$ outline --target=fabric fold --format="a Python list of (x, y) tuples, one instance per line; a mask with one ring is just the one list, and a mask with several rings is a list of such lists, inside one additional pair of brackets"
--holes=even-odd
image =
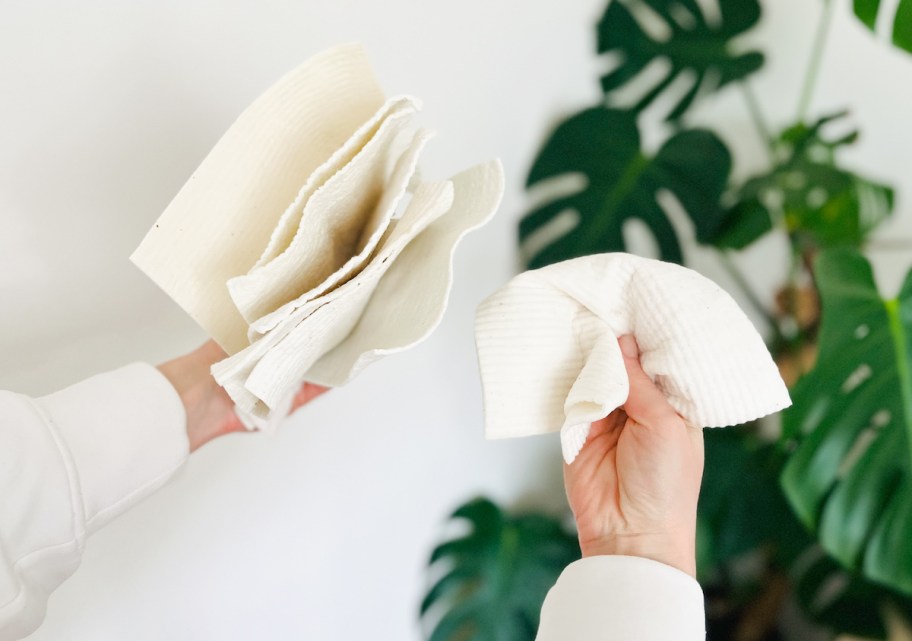
[(262, 255), (284, 210), (295, 200), (307, 178), (383, 106), (384, 95), (374, 77), (367, 57), (361, 46), (348, 43), (318, 54), (279, 80), (251, 104), (220, 139), (145, 236), (130, 259), (202, 326), (231, 355), (247, 346), (247, 324), (231, 299), (225, 282), (248, 272)]
[[(393, 99), (393, 109), (382, 108), (380, 113), (384, 118), (373, 134), (353, 156), (310, 194), (305, 194), (304, 203), (295, 202), (292, 206), (302, 208), (296, 232), (286, 247), (274, 258), (260, 261), (247, 274), (230, 279), (227, 284), (233, 301), (247, 322), (252, 323), (302, 296), (304, 301), (314, 298), (342, 282), (364, 266), (392, 222), (396, 209), (416, 168), (419, 155), (432, 134), (425, 130), (407, 131), (411, 116), (416, 113), (417, 104), (410, 99)], [(267, 248), (271, 253), (278, 248)]]
[(448, 180), (426, 182), (418, 172), (419, 157), (433, 133), (413, 124), (421, 102), (407, 95), (384, 99), (358, 45), (346, 45), (315, 56), (267, 91), (237, 119), (144, 239), (132, 259), (224, 346), (229, 356), (211, 369), (214, 376), (235, 402), (240, 419), (249, 427), (269, 429), (284, 417), (296, 390), (305, 380), (330, 386), (343, 385), (374, 360), (417, 344), (437, 326), (445, 309), (452, 280), (452, 255), (462, 237), (491, 218), (503, 194), (503, 169), (498, 161), (483, 163)]
[(584, 444), (591, 424), (625, 403), (629, 386), (617, 337), (633, 333), (640, 345), (642, 367), (667, 397), (670, 403), (692, 426), (719, 427), (740, 424), (778, 411), (790, 405), (789, 394), (767, 349), (753, 325), (727, 293), (710, 280), (685, 267), (618, 253), (582, 257), (521, 274), (481, 303), (476, 313), (476, 342), (483, 387), (486, 433), (492, 439), (560, 431), (564, 458), (571, 463)]

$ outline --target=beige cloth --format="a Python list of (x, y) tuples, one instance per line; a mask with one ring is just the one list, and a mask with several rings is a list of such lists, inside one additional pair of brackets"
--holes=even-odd
[(186, 311), (230, 354), (247, 346), (247, 324), (232, 301), (225, 283), (230, 279), (248, 272), (264, 251), (283, 212), (293, 202), (309, 176), (334, 153), (383, 105), (384, 95), (373, 76), (365, 53), (358, 45), (344, 45), (315, 56), (277, 82), (246, 109), (213, 148), (147, 234), (130, 259)]
[(406, 95), (384, 100), (360, 47), (346, 44), (312, 58), (264, 93), (232, 126), (155, 224), (131, 258), (196, 319), (231, 355), (211, 369), (237, 405), (240, 417), (250, 426), (269, 427), (284, 416), (296, 389), (305, 380), (329, 386), (343, 385), (369, 363), (421, 341), (436, 327), (445, 309), (452, 280), (452, 254), (462, 237), (492, 217), (503, 194), (503, 172), (498, 160), (484, 163), (441, 182), (422, 182), (417, 175), (418, 158), (433, 133), (410, 124), (421, 103)]
[(745, 423), (790, 406), (789, 394), (768, 351), (753, 325), (727, 293), (710, 280), (682, 266), (619, 253), (579, 258), (521, 274), (480, 304), (476, 317), (476, 338), (484, 395), (486, 431), (489, 439), (540, 434), (560, 430), (564, 460), (571, 463), (585, 442), (591, 424), (625, 403), (630, 388), (617, 337), (632, 333), (640, 345), (642, 367), (664, 393), (671, 404), (692, 426), (719, 427)]

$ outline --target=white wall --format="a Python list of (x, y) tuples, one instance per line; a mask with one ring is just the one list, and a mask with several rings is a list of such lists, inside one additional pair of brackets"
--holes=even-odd
[[(277, 437), (239, 434), (211, 445), (197, 454), (174, 483), (91, 539), (81, 570), (52, 597), (47, 621), (34, 640), (201, 639), (418, 639), (417, 604), (424, 589), (424, 562), (448, 512), (459, 502), (481, 491), (508, 502), (563, 506), (558, 450), (554, 438), (484, 443), (471, 331), (473, 307), (515, 272), (515, 223), (525, 206), (522, 179), (544, 133), (556, 118), (597, 98), (592, 28), (603, 0), (462, 0), (450, 3), (419, 1), (153, 2), (5, 0), (0, 7), (0, 387), (40, 394), (97, 371), (139, 358), (157, 362), (197, 345), (203, 334), (126, 259), (145, 231), (232, 119), (266, 86), (312, 53), (342, 40), (364, 41), (388, 93), (409, 92), (425, 99), (426, 120), (440, 131), (423, 166), (429, 176), (441, 176), (493, 155), (501, 155), (508, 171), (508, 192), (499, 218), (462, 245), (450, 310), (440, 329), (422, 346), (376, 365), (347, 388), (333, 392), (293, 418)], [(912, 61), (873, 42), (853, 22), (839, 18), (815, 105), (825, 109), (850, 103), (866, 135), (852, 159), (905, 190), (898, 204), (905, 214), (884, 235), (907, 237), (912, 181), (907, 175), (912, 129), (906, 120), (911, 94)], [(775, 41), (769, 70), (755, 85), (777, 122), (789, 117), (819, 2), (773, 2), (761, 38)], [(730, 141), (749, 151), (758, 148), (736, 93), (704, 105), (703, 118), (726, 127)], [(782, 246), (770, 241), (744, 259), (768, 294), (781, 273), (766, 269)], [(886, 252), (881, 262), (894, 277), (912, 258), (910, 252)], [(698, 264), (713, 267), (705, 252), (691, 251)]]

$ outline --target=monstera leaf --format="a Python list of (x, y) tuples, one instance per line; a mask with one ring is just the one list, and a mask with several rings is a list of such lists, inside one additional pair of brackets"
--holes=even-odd
[(794, 406), (784, 414), (783, 437), (790, 454), (781, 478), (785, 493), (800, 519), (815, 531), (822, 547), (848, 568), (860, 571), (865, 577), (912, 595), (912, 390), (912, 271), (897, 298), (883, 300), (877, 292), (870, 264), (854, 249), (833, 249), (820, 254), (814, 266), (823, 309), (816, 368), (798, 382), (793, 391)]
[(769, 563), (754, 566), (763, 573), (770, 567), (789, 574), (799, 604), (810, 619), (837, 632), (872, 639), (887, 639), (887, 628), (882, 604), (890, 603), (898, 614), (912, 622), (912, 601), (846, 570), (828, 555), (795, 517), (778, 482), (786, 458), (778, 447), (757, 437), (754, 426), (704, 431), (706, 465), (699, 504), (700, 543), (697, 548), (701, 582), (709, 594), (718, 591), (718, 576), (737, 583), (720, 592), (738, 597), (746, 604), (755, 600), (764, 583), (764, 577), (750, 574), (739, 560), (750, 554), (763, 554)]
[[(899, 0), (896, 10), (893, 16), (891, 34), (893, 44), (907, 51), (912, 53), (912, 0)], [(877, 20), (882, 8), (881, 0), (854, 0), (853, 5), (855, 14), (869, 29), (874, 30)], [(882, 3), (888, 7), (891, 3)]]
[(675, 232), (657, 199), (660, 192), (666, 191), (674, 195), (693, 221), (699, 239), (712, 238), (723, 217), (719, 201), (729, 176), (731, 159), (728, 149), (712, 132), (704, 130), (686, 130), (673, 135), (652, 158), (641, 151), (635, 114), (596, 106), (580, 113), (559, 125), (539, 154), (529, 174), (527, 186), (567, 174), (582, 174), (587, 180), (583, 190), (550, 201), (526, 215), (520, 224), (520, 240), (524, 241), (566, 212), (574, 212), (578, 218), (574, 227), (528, 259), (529, 268), (534, 268), (584, 255), (624, 249), (623, 225), (629, 218), (640, 218), (655, 235), (663, 260), (681, 263), (683, 255)]
[(768, 172), (747, 180), (735, 194), (735, 203), (727, 212), (712, 241), (717, 247), (740, 249), (752, 243), (772, 228), (775, 220), (780, 220), (799, 246), (815, 248), (861, 244), (872, 230), (893, 212), (893, 189), (841, 168), (836, 164), (835, 150), (857, 140), (857, 132), (853, 131), (833, 139), (826, 138), (822, 131), (825, 126), (844, 117), (846, 113), (842, 112), (824, 117), (809, 125), (799, 124), (784, 130), (775, 143), (776, 154), (781, 160)]
[(698, 510), (699, 523), (705, 530), (703, 542), (707, 545), (702, 556), (704, 569), (725, 564), (744, 554), (766, 546), (783, 559), (794, 558), (806, 545), (807, 535), (792, 514), (778, 483), (778, 477), (781, 471), (782, 457), (775, 444), (758, 439), (754, 425), (724, 430), (704, 430), (705, 457), (708, 462), (705, 469)]
[(795, 595), (804, 612), (815, 621), (840, 633), (871, 639), (883, 640), (889, 638), (885, 607), (888, 603), (907, 624), (912, 621), (912, 600), (866, 580), (842, 567), (815, 544), (810, 544), (790, 569)]
[(445, 610), (430, 636), (430, 641), (470, 641), (488, 639), (503, 641), (533, 641), (537, 630), (541, 606), (547, 592), (567, 565), (581, 556), (575, 535), (565, 530), (557, 520), (538, 514), (507, 516), (493, 502), (482, 498), (467, 503), (454, 511), (453, 518), (467, 521), (472, 529), (467, 536), (443, 543), (432, 552), (430, 566), (445, 565), (448, 571), (430, 588), (421, 606), (421, 613), (424, 617), (433, 606), (442, 606)]
[[(633, 107), (634, 111), (641, 111), (680, 77), (688, 75), (689, 86), (668, 116), (669, 121), (677, 119), (690, 107), (699, 94), (711, 92), (760, 69), (763, 63), (763, 55), (755, 51), (737, 53), (732, 45), (732, 39), (753, 27), (761, 16), (758, 0), (718, 0), (718, 19), (708, 19), (697, 0), (632, 0), (625, 2), (612, 0), (598, 24), (598, 52), (618, 55), (620, 63), (602, 78), (602, 87), (609, 98), (656, 61), (663, 61), (666, 67), (664, 73)], [(634, 18), (634, 14), (660, 19), (667, 37), (655, 38)]]

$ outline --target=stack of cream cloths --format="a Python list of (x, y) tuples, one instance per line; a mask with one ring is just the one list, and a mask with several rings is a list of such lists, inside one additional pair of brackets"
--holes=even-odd
[(481, 304), (476, 315), (476, 340), (483, 387), (487, 437), (496, 438), (532, 435), (560, 430), (564, 460), (571, 463), (585, 443), (591, 424), (625, 403), (630, 388), (617, 338), (628, 333), (635, 336), (641, 350), (641, 366), (663, 392), (671, 404), (692, 426), (719, 427), (745, 423), (790, 406), (789, 394), (762, 339), (736, 303), (715, 283), (685, 267), (625, 254), (603, 254), (571, 260), (519, 275)]
[(147, 234), (131, 259), (175, 300), (228, 352), (229, 357), (213, 367), (214, 378), (227, 390), (248, 426), (269, 427), (285, 415), (295, 392), (304, 380), (330, 386), (343, 385), (373, 360), (421, 342), (440, 322), (452, 283), (452, 254), (463, 235), (485, 223), (494, 214), (503, 193), (503, 174), (498, 160), (482, 164), (441, 182), (423, 182), (417, 176), (417, 159), (432, 133), (410, 123), (421, 105), (408, 95), (385, 100), (361, 47), (347, 44), (315, 56), (265, 92), (231, 126)]

